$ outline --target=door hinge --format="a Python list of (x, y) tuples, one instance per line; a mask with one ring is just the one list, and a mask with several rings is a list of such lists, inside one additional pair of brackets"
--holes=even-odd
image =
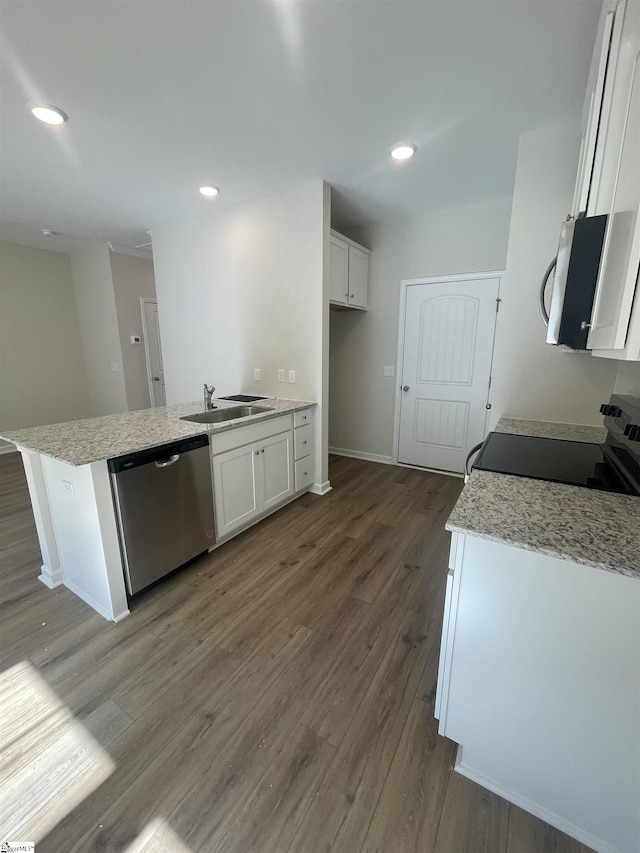
[(488, 387), (489, 391), (491, 389), (492, 381), (492, 376), (490, 376), (489, 379)]
[(499, 310), (500, 304), (502, 300), (499, 296), (497, 299), (496, 297), (496, 312), (500, 311)]

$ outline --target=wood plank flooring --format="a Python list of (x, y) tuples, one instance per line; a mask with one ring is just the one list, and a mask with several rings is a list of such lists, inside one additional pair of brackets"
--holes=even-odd
[(108, 623), (66, 589), (47, 590), (37, 579), (41, 559), (19, 454), (0, 455), (1, 667), (0, 839), (35, 840), (38, 853), (125, 851), (129, 853), (533, 853), (588, 853), (585, 847), (452, 771), (455, 745), (439, 736), (433, 714), (449, 537), (442, 526), (461, 489), (461, 480), (424, 472), (342, 458), (331, 458), (332, 492), (323, 498), (307, 495), (150, 591), (118, 626)]

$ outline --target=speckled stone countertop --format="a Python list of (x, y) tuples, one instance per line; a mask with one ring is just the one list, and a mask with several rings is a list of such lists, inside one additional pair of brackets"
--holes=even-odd
[[(473, 471), (446, 525), (447, 529), (617, 573), (640, 580), (640, 498), (585, 488), (484, 471)], [(598, 443), (603, 440), (604, 432), (597, 427), (502, 419), (495, 431)]]
[(518, 435), (532, 436), (590, 443), (603, 443), (606, 438), (606, 431), (605, 427), (525, 420), (502, 417), (493, 431)]
[[(269, 410), (245, 417), (226, 421), (218, 424), (205, 424), (179, 420), (183, 416), (204, 411), (203, 403), (186, 403), (172, 406), (123, 413), (94, 418), (4, 432), (0, 437), (19, 446), (76, 466), (116, 457), (198, 435), (216, 433), (259, 421), (294, 412), (317, 404), (313, 402), (266, 398), (252, 404)], [(214, 404), (218, 409), (229, 408), (246, 404), (215, 399)]]

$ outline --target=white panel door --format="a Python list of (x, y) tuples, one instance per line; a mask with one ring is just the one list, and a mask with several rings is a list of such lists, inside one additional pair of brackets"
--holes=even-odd
[(166, 405), (165, 389), (157, 305), (157, 300), (142, 298), (141, 303), (145, 352), (151, 402), (152, 407), (161, 407)]
[(468, 451), (484, 438), (499, 285), (499, 279), (495, 277), (408, 285), (404, 326), (404, 353), (402, 367), (399, 446), (399, 461), (408, 464), (462, 473)]

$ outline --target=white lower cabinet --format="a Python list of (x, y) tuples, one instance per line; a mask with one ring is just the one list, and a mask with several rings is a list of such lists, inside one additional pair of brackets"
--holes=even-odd
[(223, 540), (246, 527), (307, 489), (314, 481), (313, 428), (313, 409), (307, 409), (216, 434), (211, 438), (212, 470), (217, 541)]
[[(285, 430), (250, 443), (217, 452), (216, 443), (212, 443), (212, 469), (215, 505), (216, 531), (218, 541), (238, 530), (294, 495), (293, 446), (293, 432), (289, 419)], [(253, 435), (241, 429), (237, 430), (236, 440), (241, 441)], [(226, 444), (234, 440), (233, 432), (224, 434)]]
[(212, 456), (216, 529), (217, 538), (220, 539), (249, 522), (260, 513), (258, 486), (258, 455), (257, 444), (252, 444)]
[(640, 799), (640, 620), (640, 580), (467, 535), (454, 534), (447, 586), (436, 705), (440, 733), (459, 743), (456, 770), (598, 851), (634, 853), (640, 849), (638, 806)]
[(257, 452), (258, 457), (259, 503), (260, 511), (263, 512), (280, 503), (293, 494), (294, 490), (292, 455), (292, 432), (286, 433), (274, 436), (263, 441), (258, 445)]
[(294, 413), (294, 448), (295, 470), (295, 491), (299, 492), (305, 490), (312, 484), (314, 475), (314, 467), (313, 414), (311, 408)]

